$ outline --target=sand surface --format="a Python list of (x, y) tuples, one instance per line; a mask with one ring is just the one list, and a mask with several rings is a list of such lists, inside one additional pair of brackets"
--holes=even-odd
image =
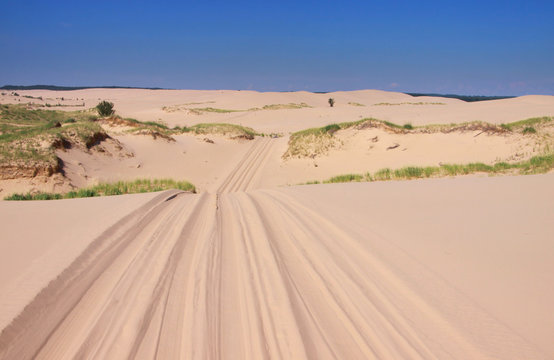
[[(394, 122), (401, 125), (409, 122), (413, 125), (458, 123), (478, 120), (493, 123), (506, 123), (533, 117), (554, 115), (554, 96), (533, 95), (507, 99), (478, 102), (466, 102), (455, 99), (432, 97), (413, 97), (407, 94), (375, 90), (366, 90), (318, 94), (306, 92), (266, 92), (223, 90), (152, 90), (130, 89), (86, 89), (88, 90), (65, 91), (34, 90), (18, 91), (19, 97), (10, 96), (10, 92), (6, 91), (0, 98), (0, 103), (23, 103), (73, 105), (77, 104), (85, 106), (54, 106), (44, 109), (65, 110), (80, 110), (96, 106), (101, 99), (114, 102), (117, 113), (124, 117), (129, 117), (144, 121), (162, 121), (171, 126), (180, 126), (208, 122), (221, 122), (239, 124), (252, 127), (260, 132), (271, 133), (286, 133), (336, 122), (352, 121), (367, 117)], [(305, 104), (310, 107), (296, 109), (262, 110), (250, 110), (256, 108), (261, 109), (266, 105)], [(191, 113), (189, 109), (202, 109), (209, 108), (240, 111), (225, 113), (202, 112), (199, 114)], [(330, 97), (336, 101), (332, 109), (327, 102)], [(36, 98), (23, 98), (29, 95)], [(35, 99), (42, 96), (43, 100)]]
[[(80, 241), (89, 241), (89, 247), (58, 277), (50, 283), (0, 335), (1, 358), (149, 358), (460, 358), (545, 359), (554, 355), (551, 339), (554, 323), (550, 310), (554, 297), (551, 281), (554, 270), (552, 255), (553, 174), (523, 177), (439, 179), (424, 181), (308, 186), (271, 190), (241, 191), (248, 188), (247, 167), (241, 167), (221, 187), (222, 193), (192, 195), (170, 191), (135, 200), (136, 211), (111, 226), (92, 215), (81, 221), (84, 227), (95, 227), (107, 230), (99, 237), (81, 236)], [(45, 222), (42, 233), (47, 236), (60, 230), (51, 219), (67, 230), (75, 227), (70, 218), (57, 219), (49, 202), (16, 204), (35, 208), (36, 215)], [(19, 265), (34, 281), (47, 265), (61, 262), (49, 252), (70, 253), (54, 244), (36, 251), (49, 258), (42, 266)], [(37, 239), (30, 235), (20, 237), (21, 246), (31, 248)], [(113, 198), (97, 199), (97, 206), (105, 207)], [(16, 232), (17, 225), (4, 224), (9, 234)], [(19, 283), (10, 293), (17, 293), (27, 284)], [(58, 207), (68, 201), (55, 201), (53, 206)]]
[[(74, 186), (141, 177), (168, 177), (191, 180), (200, 190), (194, 194), (177, 191), (113, 197), (35, 202), (0, 202), (0, 359), (71, 359), (75, 358), (242, 359), (371, 359), (554, 359), (552, 303), (554, 303), (554, 174), (498, 177), (478, 176), (425, 180), (297, 186), (284, 186), (350, 172), (372, 171), (382, 167), (437, 165), (441, 162), (508, 161), (528, 158), (539, 151), (529, 137), (496, 136), (472, 132), (400, 135), (376, 129), (342, 131), (336, 135), (341, 145), (311, 159), (282, 159), (289, 137), (261, 137), (248, 141), (210, 135), (211, 143), (198, 136), (177, 135), (174, 142), (133, 135), (112, 128), (112, 135), (131, 156), (59, 150), (68, 178)], [(100, 98), (114, 101), (119, 114), (143, 120), (161, 120), (174, 126), (205, 122), (229, 122), (251, 126), (259, 131), (282, 133), (370, 116), (400, 123), (425, 124), (482, 120), (498, 123), (554, 114), (554, 97), (533, 96), (471, 104), (451, 99), (410, 97), (404, 94), (370, 91), (326, 94), (205, 91), (86, 90), (66, 92), (30, 91), (22, 93), (94, 106)], [(305, 102), (310, 108), (196, 114), (185, 111), (189, 106), (240, 109)], [(30, 187), (24, 181), (0, 182), (5, 192), (11, 186)], [(338, 101), (335, 109), (327, 106), (329, 96)], [(173, 105), (175, 112), (161, 109)]]
[[(56, 91), (40, 90), (18, 91), (19, 97), (7, 91), (0, 98), (0, 103), (51, 104), (50, 110), (81, 110), (93, 107), (102, 99), (114, 102), (117, 114), (143, 121), (157, 121), (171, 126), (189, 126), (200, 123), (229, 123), (252, 127), (256, 131), (267, 135), (280, 134), (264, 150), (262, 172), (258, 174), (257, 185), (267, 187), (298, 184), (316, 180), (321, 181), (340, 174), (373, 172), (386, 167), (394, 169), (406, 166), (438, 166), (443, 163), (458, 163), (483, 162), (489, 164), (501, 161), (520, 161), (542, 153), (545, 146), (537, 146), (539, 136), (515, 134), (481, 134), (480, 130), (443, 134), (391, 134), (381, 129), (349, 130), (337, 133), (337, 147), (315, 157), (283, 159), (288, 143), (290, 133), (308, 128), (372, 117), (401, 125), (409, 123), (413, 125), (448, 124), (480, 120), (494, 124), (508, 123), (533, 117), (554, 116), (554, 96), (525, 96), (509, 99), (468, 103), (460, 100), (434, 97), (414, 97), (400, 93), (370, 90), (317, 94), (305, 92), (275, 93), (262, 93), (251, 91), (146, 90), (134, 89), (88, 89), (73, 91)], [(124, 147), (123, 154), (57, 150), (57, 155), (64, 163), (65, 179), (47, 178), (0, 180), (0, 198), (15, 192), (40, 191), (66, 192), (74, 188), (118, 180), (167, 177), (190, 180), (202, 191), (212, 191), (231, 168), (252, 146), (252, 142), (231, 140), (227, 137), (212, 135), (174, 135), (174, 143), (142, 135), (129, 135), (124, 128), (103, 125), (106, 131)], [(228, 113), (192, 110), (206, 108), (235, 111)], [(332, 97), (336, 102), (332, 109), (326, 101)], [(291, 104), (304, 107), (287, 108)], [(554, 134), (552, 125), (550, 143)]]

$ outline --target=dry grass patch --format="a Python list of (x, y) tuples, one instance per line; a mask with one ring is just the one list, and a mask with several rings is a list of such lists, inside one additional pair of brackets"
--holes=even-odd
[(256, 131), (249, 127), (246, 127), (239, 125), (223, 123), (203, 123), (184, 128), (179, 128), (184, 132), (191, 132), (202, 135), (212, 134), (228, 136), (232, 138), (240, 138), (249, 140), (254, 139), (255, 136), (259, 135)]
[(275, 104), (265, 105), (260, 109), (261, 108), (256, 108), (248, 109), (253, 111), (258, 110), (275, 110), (290, 109), (294, 109), (311, 108), (311, 106), (303, 102), (301, 103), (297, 103), (279, 104)]
[(161, 138), (167, 141), (176, 141), (171, 135), (182, 133), (182, 130), (177, 128), (171, 129), (166, 125), (160, 122), (150, 121), (143, 122), (130, 118), (122, 118), (118, 116), (113, 116), (108, 118), (100, 119), (101, 123), (111, 126), (120, 126), (129, 127), (129, 129), (125, 132), (137, 135), (144, 135), (151, 136), (155, 139)]

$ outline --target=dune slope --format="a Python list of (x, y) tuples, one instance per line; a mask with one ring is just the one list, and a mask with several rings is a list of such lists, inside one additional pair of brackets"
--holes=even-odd
[[(526, 177), (442, 179), (426, 181), (332, 185), (255, 191), (263, 160), (270, 153), (271, 139), (260, 139), (210, 193), (190, 194), (173, 191), (160, 193), (111, 226), (89, 244), (79, 257), (47, 286), (0, 335), (0, 359), (139, 358), (296, 358), (360, 358), (469, 358), (540, 359), (554, 356), (554, 349), (547, 339), (554, 330), (554, 322), (549, 315), (554, 296), (549, 282), (554, 272), (548, 251), (552, 245), (547, 236), (552, 226), (552, 174)], [(481, 231), (467, 231), (473, 223)]]

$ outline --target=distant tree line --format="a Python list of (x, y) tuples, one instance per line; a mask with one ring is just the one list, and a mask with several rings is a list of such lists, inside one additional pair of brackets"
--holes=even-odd
[(415, 97), (425, 96), (434, 97), (453, 98), (462, 100), (468, 102), (472, 102), (492, 100), (506, 99), (510, 98), (514, 98), (516, 96), (491, 96), (469, 95), (443, 94), (428, 93), (405, 93)]

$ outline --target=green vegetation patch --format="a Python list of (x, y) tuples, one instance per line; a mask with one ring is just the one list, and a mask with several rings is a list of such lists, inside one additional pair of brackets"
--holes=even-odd
[(245, 127), (240, 125), (223, 123), (203, 123), (179, 129), (184, 132), (192, 132), (196, 134), (213, 134), (229, 136), (237, 138), (253, 139), (256, 135), (260, 135), (256, 131), (249, 127)]
[[(58, 168), (58, 160), (54, 152), (56, 148), (67, 147), (73, 144), (79, 144), (88, 148), (97, 141), (107, 136), (99, 125), (93, 121), (97, 118), (88, 111), (78, 111), (68, 112), (33, 109), (23, 105), (0, 105), (0, 163), (4, 169), (10, 169), (14, 166), (20, 167), (49, 168)], [(9, 174), (0, 174), (0, 178), (9, 178)]]
[(56, 200), (61, 199), (64, 197), (60, 194), (50, 193), (40, 193), (32, 194), (28, 193), (26, 194), (13, 194), (9, 196), (4, 197), (4, 200), (12, 200), (16, 201), (29, 200)]
[(245, 110), (242, 110), (224, 109), (209, 107), (205, 107), (203, 108), (193, 108), (187, 109), (190, 111), (198, 114), (207, 112), (216, 113), (224, 113), (241, 112)]
[(252, 139), (256, 136), (261, 135), (251, 128), (233, 124), (223, 123), (203, 123), (190, 126), (177, 126), (170, 128), (166, 125), (162, 123), (153, 121), (140, 121), (130, 118), (123, 118), (116, 116), (101, 120), (112, 125), (118, 125), (131, 127), (127, 132), (135, 134), (150, 135), (156, 138), (161, 137), (171, 141), (176, 140), (171, 136), (186, 133), (191, 133), (199, 135), (215, 134), (229, 136), (233, 138), (239, 138)]
[[(260, 109), (263, 110), (272, 110), (293, 109), (310, 108), (312, 107), (307, 104), (303, 102), (301, 103), (297, 103), (279, 104), (275, 104), (265, 105)], [(254, 109), (249, 109), (252, 110), (260, 110), (257, 108), (252, 108)]]
[(363, 175), (355, 174), (343, 174), (345, 175), (341, 175), (333, 177), (327, 180), (323, 181), (323, 183), (334, 183), (353, 182), (359, 182), (365, 179)]
[[(515, 131), (520, 131), (525, 134), (537, 134), (543, 136), (541, 146), (545, 152), (549, 152), (552, 139), (550, 132), (553, 124), (553, 117), (540, 117), (499, 125), (478, 121), (454, 124), (436, 124), (420, 126), (415, 126), (409, 123), (402, 125), (372, 118), (367, 118), (356, 121), (330, 124), (323, 127), (306, 129), (291, 134), (287, 150), (283, 156), (284, 159), (291, 158), (314, 157), (328, 152), (328, 150), (340, 144), (339, 140), (332, 137), (336, 132), (350, 128), (362, 129), (375, 128), (398, 134), (421, 134), (444, 133), (478, 131), (489, 134), (508, 134)], [(544, 131), (548, 126), (550, 130)]]
[(536, 117), (518, 121), (500, 125), (505, 129), (511, 131), (516, 131), (520, 129), (533, 128), (539, 128), (545, 125), (552, 125), (553, 123), (554, 117), (547, 116), (543, 117)]
[(330, 149), (335, 147), (340, 144), (340, 141), (332, 136), (338, 131), (354, 127), (362, 127), (367, 124), (373, 122), (377, 122), (380, 124), (384, 124), (381, 121), (369, 118), (357, 121), (337, 123), (330, 124), (322, 127), (305, 129), (291, 134), (288, 145), (288, 149), (283, 156), (284, 159), (291, 158), (313, 157), (327, 153)]
[(177, 127), (170, 129), (167, 125), (160, 122), (150, 121), (141, 121), (131, 118), (122, 118), (118, 116), (113, 116), (100, 120), (104, 123), (114, 126), (126, 126), (131, 128), (126, 131), (129, 133), (140, 135), (150, 135), (155, 139), (162, 138), (168, 141), (176, 141), (171, 135), (183, 133), (185, 131), (181, 128)]
[(70, 112), (51, 110), (34, 109), (30, 106), (25, 105), (5, 104), (0, 104), (0, 127), (3, 132), (9, 130), (14, 132), (24, 130), (25, 127), (33, 127), (49, 125), (53, 125), (57, 123), (63, 124), (69, 120), (82, 121), (87, 121), (96, 120), (97, 116), (93, 115), (90, 111), (74, 111)]
[(4, 198), (4, 200), (46, 200), (65, 199), (116, 195), (142, 193), (162, 191), (172, 189), (176, 189), (195, 193), (196, 189), (194, 185), (186, 181), (178, 181), (171, 179), (138, 179), (133, 181), (120, 181), (113, 183), (105, 183), (86, 188), (81, 189), (63, 194), (39, 192), (41, 193), (13, 194)]
[[(323, 183), (337, 183), (348, 182), (371, 181), (404, 180), (453, 176), (466, 175), (478, 173), (523, 175), (546, 173), (554, 169), (554, 154), (548, 154), (533, 157), (528, 160), (513, 163), (499, 162), (492, 165), (481, 163), (455, 164), (444, 164), (440, 166), (419, 167), (415, 166), (410, 166), (392, 170), (388, 168), (381, 169), (373, 173), (359, 174), (349, 174), (336, 176), (322, 182)], [(318, 181), (311, 181), (304, 184), (316, 184), (321, 183)]]
[(523, 131), (523, 134), (533, 134), (537, 133), (536, 129), (534, 127), (528, 126), (529, 127), (525, 127)]

